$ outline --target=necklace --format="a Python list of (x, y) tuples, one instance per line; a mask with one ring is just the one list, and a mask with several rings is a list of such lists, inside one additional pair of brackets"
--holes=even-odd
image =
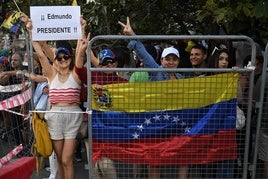
[(69, 76), (70, 72), (69, 70), (66, 74), (65, 72), (65, 74), (60, 72), (60, 70), (58, 73), (60, 77), (64, 78), (65, 77)]

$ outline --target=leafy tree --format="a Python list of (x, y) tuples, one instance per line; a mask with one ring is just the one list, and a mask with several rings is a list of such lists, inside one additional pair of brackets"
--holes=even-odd
[[(223, 32), (227, 34), (241, 34), (246, 35), (252, 38), (263, 46), (268, 42), (267, 22), (268, 16), (268, 3), (264, 0), (190, 0), (186, 1), (180, 0), (90, 0), (86, 5), (86, 0), (77, 0), (83, 14), (88, 23), (87, 30), (91, 32), (92, 36), (103, 34), (116, 34), (120, 33), (122, 29), (117, 23), (118, 20), (125, 21), (127, 16), (131, 18), (131, 23), (137, 34), (146, 34), (155, 35), (159, 34), (163, 35), (168, 34), (177, 34), (182, 35), (189, 34), (190, 30), (200, 34), (219, 34)], [(72, 0), (65, 1), (61, 0), (16, 0), (17, 3), (22, 11), (29, 14), (29, 6), (71, 5)], [(8, 1), (8, 9), (17, 9), (13, 1)]]
[(22, 10), (20, 11), (27, 13), (25, 14), (30, 14), (30, 6), (47, 6), (64, 5), (70, 5), (72, 1), (71, 0), (67, 1), (59, 0), (27, 0), (16, 0), (17, 6), (18, 4), (19, 10), (14, 2), (15, 1), (10, 1), (7, 3), (9, 11), (10, 10), (18, 10), (16, 11)]
[(131, 24), (137, 34), (163, 35), (168, 34), (189, 34), (189, 30), (193, 30), (196, 20), (194, 16), (194, 12), (196, 11), (198, 6), (191, 0), (187, 2), (186, 1), (170, 0), (167, 1), (161, 0), (96, 0), (87, 4), (82, 4), (82, 9), (84, 17), (88, 22), (88, 30), (91, 32), (92, 36), (103, 34), (119, 34), (122, 30), (121, 26), (117, 23), (119, 20), (125, 22), (127, 15), (131, 20)]
[[(268, 42), (268, 34), (267, 30), (268, 22), (268, 2), (265, 0), (238, 0), (234, 1), (230, 0), (208, 0), (203, 2), (203, 6), (200, 6), (200, 9), (196, 11), (197, 19), (200, 23), (202, 27), (200, 33), (205, 33), (218, 34), (220, 28), (224, 30), (226, 34), (239, 34), (246, 35), (252, 38), (263, 46)], [(212, 29), (210, 29), (206, 27), (217, 27)]]
[(171, 0), (167, 1), (159, 0), (96, 0), (90, 3), (82, 5), (83, 14), (85, 18), (89, 20), (89, 26), (92, 32), (94, 32), (96, 35), (101, 34), (116, 34), (120, 32), (121, 28), (117, 23), (118, 20), (125, 21), (126, 17), (129, 16), (131, 20), (132, 25), (138, 34), (187, 34), (189, 29), (191, 31), (191, 26), (195, 23), (195, 19), (189, 15), (195, 11), (197, 7), (193, 6), (193, 1), (189, 1), (187, 2), (183, 1)]

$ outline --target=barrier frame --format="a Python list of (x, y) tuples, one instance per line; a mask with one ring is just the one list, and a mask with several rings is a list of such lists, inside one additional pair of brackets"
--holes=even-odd
[(264, 54), (263, 69), (262, 68), (261, 83), (260, 99), (259, 106), (259, 110), (257, 116), (256, 136), (256, 144), (254, 148), (252, 168), (252, 177), (250, 178), (255, 179), (256, 177), (256, 168), (257, 164), (258, 148), (260, 133), (262, 119), (262, 115), (264, 108), (263, 110), (264, 102), (264, 97), (266, 81), (266, 73), (268, 73), (268, 67), (267, 69), (268, 59), (268, 43), (267, 43)]
[[(246, 68), (240, 68), (234, 70), (240, 73), (245, 72), (250, 72), (249, 85), (249, 91), (246, 121), (245, 152), (244, 156), (243, 169), (243, 179), (247, 178), (248, 165), (249, 165), (248, 161), (249, 145), (251, 121), (250, 121), (252, 113), (252, 97), (254, 81), (254, 71), (256, 52), (256, 46), (254, 41), (250, 38), (246, 36), (236, 35), (135, 35), (131, 36), (117, 35), (101, 35), (92, 38), (89, 43), (87, 49), (87, 71), (88, 69), (87, 77), (88, 91), (91, 91), (91, 72), (96, 71), (116, 71), (120, 72), (131, 71), (129, 72), (136, 71), (162, 71), (185, 72), (233, 72), (234, 69), (229, 69), (207, 68), (194, 69), (188, 68), (166, 69), (142, 68), (116, 68), (104, 69), (95, 67), (91, 67), (90, 50), (94, 42), (98, 40), (129, 40), (133, 39), (146, 40), (156, 40), (163, 39), (167, 40), (182, 39), (193, 39), (197, 40), (212, 39), (239, 40), (243, 40), (249, 42), (252, 48), (251, 53), (251, 57), (252, 67)], [(89, 173), (89, 179), (93, 179), (93, 163), (92, 158), (93, 154), (92, 147), (92, 106), (91, 101), (92, 97), (91, 93), (88, 93), (87, 101), (85, 105), (86, 105), (88, 116), (88, 139), (89, 147), (88, 151), (89, 155), (88, 157), (89, 159), (88, 163)]]

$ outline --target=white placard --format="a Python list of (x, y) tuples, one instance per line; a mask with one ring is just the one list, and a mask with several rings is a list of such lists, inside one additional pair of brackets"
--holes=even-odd
[(80, 6), (30, 6), (30, 14), (33, 26), (32, 33), (32, 40), (35, 41), (60, 40), (74, 40), (82, 38), (81, 30), (80, 17), (81, 13), (80, 12)]

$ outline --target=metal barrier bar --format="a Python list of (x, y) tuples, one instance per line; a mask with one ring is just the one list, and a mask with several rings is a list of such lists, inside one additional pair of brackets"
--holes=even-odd
[[(254, 67), (255, 63), (256, 51), (256, 46), (253, 40), (247, 36), (233, 35), (137, 35), (133, 36), (113, 35), (100, 35), (102, 36), (97, 36), (91, 39), (88, 46), (87, 52), (91, 49), (91, 47), (95, 41), (100, 40), (117, 40), (122, 39), (120, 40), (143, 39), (153, 39), (157, 40), (162, 39), (168, 40), (177, 39), (215, 39), (244, 40), (249, 42), (252, 48), (251, 55), (251, 61)], [(144, 69), (138, 68), (129, 68), (125, 69), (119, 68), (114, 68), (106, 69), (91, 67), (90, 53), (87, 53), (87, 64), (88, 74), (87, 72), (88, 82), (88, 92), (91, 91), (91, 72), (94, 71), (171, 71), (190, 72), (194, 72), (192, 71), (199, 72), (229, 72), (234, 71), (234, 69), (207, 69), (203, 68), (197, 69), (188, 69), (184, 68), (172, 69), (162, 69), (142, 68)], [(245, 154), (249, 154), (250, 123), (250, 118), (252, 113), (251, 108), (252, 110), (252, 96), (254, 81), (254, 69), (248, 69), (242, 68), (235, 71), (240, 72), (250, 72), (250, 77), (248, 103), (246, 134), (245, 150)], [(91, 112), (88, 116), (88, 127), (89, 157), (88, 165), (89, 167), (89, 179), (93, 178), (93, 169), (92, 154), (93, 156), (92, 147), (92, 115)], [(248, 155), (244, 155), (243, 172), (243, 178), (245, 179), (247, 178), (248, 162)], [(88, 101), (87, 106), (87, 111), (92, 111), (92, 106), (91, 102), (92, 96), (90, 92), (89, 92), (87, 100)]]
[(268, 44), (267, 44), (265, 49), (264, 58), (262, 73), (261, 80), (262, 81), (260, 95), (259, 110), (257, 115), (257, 119), (256, 136), (256, 144), (254, 148), (253, 164), (251, 165), (253, 166), (252, 171), (252, 179), (255, 179), (256, 177), (256, 167), (257, 163), (258, 149), (260, 133), (262, 118), (263, 109), (264, 101), (264, 97), (266, 81), (266, 73), (268, 73), (268, 67), (267, 69), (268, 59)]

